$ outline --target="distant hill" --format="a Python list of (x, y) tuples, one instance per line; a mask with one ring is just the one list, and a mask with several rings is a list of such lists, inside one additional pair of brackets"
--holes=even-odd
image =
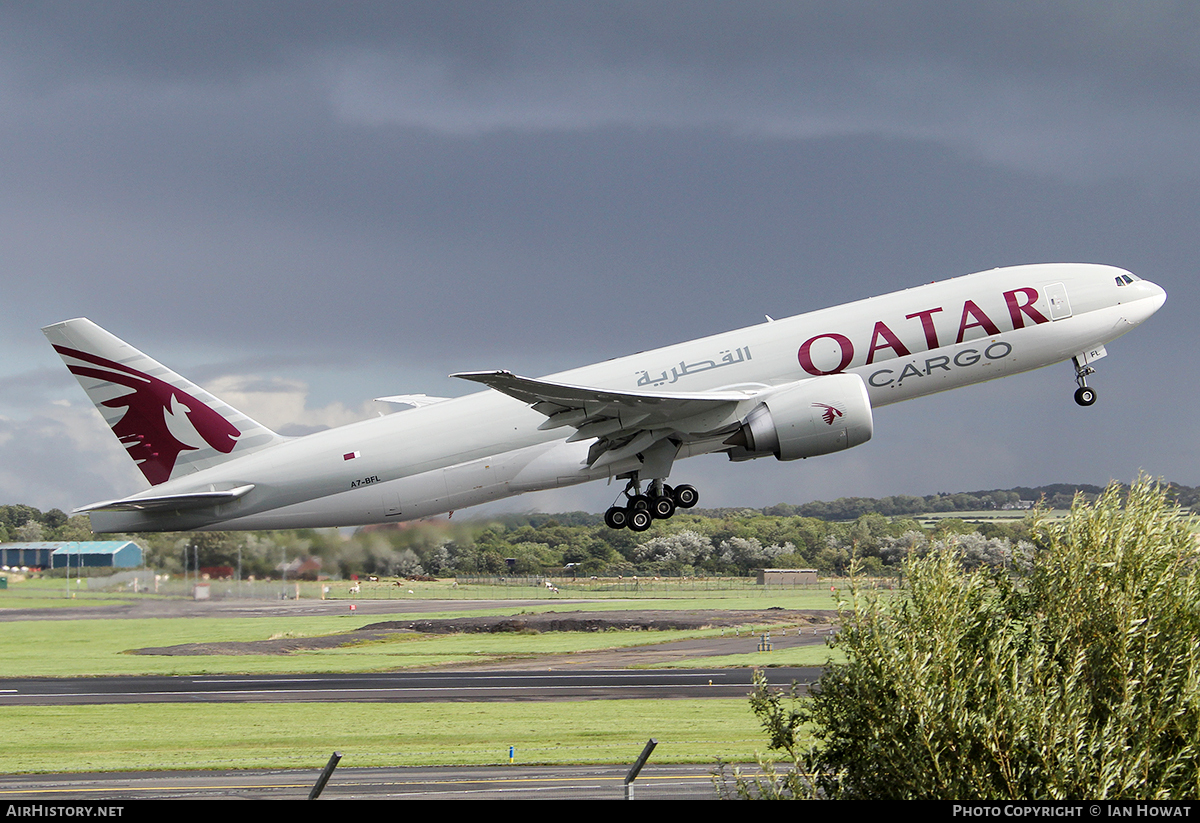
[[(1028, 507), (1029, 503), (1043, 502), (1051, 508), (1069, 508), (1077, 492), (1088, 499), (1094, 499), (1103, 491), (1103, 487), (1090, 484), (1055, 483), (1036, 487), (1023, 487), (965, 492), (945, 492), (924, 496), (899, 495), (880, 498), (845, 497), (830, 501), (816, 501), (800, 504), (782, 503), (760, 509), (763, 514), (777, 516), (801, 516), (835, 521), (855, 519), (865, 514), (876, 513), (891, 517), (936, 512), (999, 510)], [(1200, 499), (1200, 488), (1170, 484), (1172, 497), (1184, 508), (1195, 511)], [(693, 509), (697, 513), (712, 516), (726, 516), (748, 510), (744, 509)]]

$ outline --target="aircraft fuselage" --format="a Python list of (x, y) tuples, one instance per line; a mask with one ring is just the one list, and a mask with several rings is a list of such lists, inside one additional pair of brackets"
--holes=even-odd
[[(1045, 264), (996, 269), (794, 316), (547, 376), (545, 382), (647, 397), (717, 393), (742, 396), (670, 424), (677, 430), (675, 459), (729, 449), (729, 435), (752, 410), (775, 391), (838, 374), (858, 375), (874, 408), (1075, 358), (1077, 366), (1104, 355), (1104, 346), (1150, 317), (1166, 300), (1162, 288), (1113, 267), (1086, 264)], [(274, 529), (383, 523), (421, 518), (523, 493), (638, 473), (646, 458), (636, 453), (608, 462), (589, 460), (590, 438), (568, 442), (571, 426), (546, 427), (548, 412), (492, 389), (281, 442), (239, 457), (236, 446), (227, 460), (173, 478), (141, 494), (151, 497), (254, 486), (247, 494), (214, 507), (173, 511), (92, 511), (95, 531), (118, 532), (199, 529)]]

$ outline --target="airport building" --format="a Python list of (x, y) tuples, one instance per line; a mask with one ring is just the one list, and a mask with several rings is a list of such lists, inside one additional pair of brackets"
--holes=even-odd
[(0, 543), (0, 567), (17, 568), (23, 567), (43, 569), (50, 568), (102, 567), (123, 568), (134, 568), (142, 565), (142, 550), (134, 541), (73, 541), (60, 542)]
[(759, 569), (757, 584), (771, 586), (809, 586), (817, 584), (818, 571), (814, 569)]

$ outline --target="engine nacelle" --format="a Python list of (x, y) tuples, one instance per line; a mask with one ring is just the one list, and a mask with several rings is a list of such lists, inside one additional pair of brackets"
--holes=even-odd
[(807, 380), (773, 394), (748, 414), (739, 431), (725, 442), (735, 447), (729, 451), (730, 459), (737, 461), (772, 455), (782, 461), (799, 459), (839, 451), (867, 442), (873, 435), (873, 415), (865, 385), (859, 376), (852, 374), (837, 374)]

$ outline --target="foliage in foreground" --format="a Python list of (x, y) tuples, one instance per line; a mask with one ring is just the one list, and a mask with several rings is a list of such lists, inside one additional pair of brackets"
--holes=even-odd
[[(1176, 798), (1200, 796), (1200, 584), (1195, 543), (1179, 510), (1169, 505), (1164, 490), (1142, 478), (1125, 495), (1114, 485), (1091, 506), (1077, 500), (1068, 519), (1035, 525), (1036, 552), (1012, 570), (965, 569), (953, 550), (907, 560), (908, 598), (885, 599), (853, 586), (842, 611), (843, 628), (836, 642), (850, 662), (827, 669), (810, 701), (785, 700), (760, 681), (751, 703), (770, 737), (770, 747), (790, 755), (790, 770), (753, 779), (719, 780), (727, 796), (778, 797), (993, 799)], [(802, 752), (796, 743), (798, 729), (810, 722), (817, 744)]]

